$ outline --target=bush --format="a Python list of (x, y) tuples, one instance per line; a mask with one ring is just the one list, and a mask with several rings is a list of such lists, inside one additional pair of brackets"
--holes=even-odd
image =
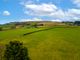
[(4, 30), (2, 29), (4, 28), (0, 27), (0, 31)]
[(10, 43), (6, 45), (6, 47), (4, 55), (5, 60), (30, 60), (28, 56), (28, 51), (26, 47), (23, 47), (23, 43), (21, 43), (18, 41), (11, 41)]
[(3, 45), (0, 45), (0, 60), (4, 60), (3, 59), (4, 47)]

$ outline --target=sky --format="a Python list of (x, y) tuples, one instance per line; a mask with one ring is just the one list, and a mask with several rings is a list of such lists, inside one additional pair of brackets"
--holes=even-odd
[(20, 21), (18, 22), (24, 21), (22, 22), (27, 21), (75, 21), (80, 20), (80, 0), (0, 0), (0, 24), (2, 24), (10, 22), (15, 22)]

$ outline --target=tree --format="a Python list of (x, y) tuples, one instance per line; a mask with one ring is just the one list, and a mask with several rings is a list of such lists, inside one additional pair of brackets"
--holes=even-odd
[(5, 48), (4, 56), (5, 60), (30, 60), (28, 56), (28, 52), (27, 48), (23, 46), (23, 43), (21, 43), (18, 41), (11, 41), (10, 43), (6, 45), (6, 50)]
[(33, 22), (31, 23), (32, 27), (37, 28), (37, 23), (35, 22)]
[(0, 27), (0, 31), (4, 30), (2, 29), (4, 28)]
[(75, 20), (74, 25), (80, 26), (80, 21), (76, 21)]

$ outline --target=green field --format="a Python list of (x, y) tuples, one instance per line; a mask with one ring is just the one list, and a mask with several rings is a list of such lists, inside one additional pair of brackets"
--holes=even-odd
[(32, 60), (80, 60), (80, 27), (54, 27), (51, 29), (45, 30), (37, 32), (32, 33), (27, 35), (23, 35), (23, 34), (31, 32), (41, 30), (46, 28), (32, 28), (26, 29), (28, 28), (15, 29), (11, 30), (3, 31), (0, 32), (0, 45), (4, 46), (6, 44), (11, 40), (18, 40), (24, 43), (24, 46), (28, 47), (29, 55), (31, 59)]

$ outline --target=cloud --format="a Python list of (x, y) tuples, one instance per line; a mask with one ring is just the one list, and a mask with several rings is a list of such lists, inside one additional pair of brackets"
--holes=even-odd
[(40, 4), (24, 4), (25, 9), (24, 13), (29, 15), (36, 16), (46, 16), (58, 18), (63, 18), (65, 15), (64, 11), (60, 9), (55, 5), (51, 3), (44, 3)]
[(68, 9), (68, 12), (67, 12), (69, 16), (80, 16), (80, 9)]
[(23, 5), (30, 4), (39, 3), (40, 0), (21, 0), (20, 4)]
[[(24, 13), (27, 15), (39, 17), (45, 17), (45, 16), (50, 18), (54, 18), (51, 20), (58, 20), (58, 21), (60, 20), (65, 21), (63, 20), (67, 21), (78, 20), (80, 19), (80, 9), (75, 9), (75, 8), (63, 10), (54, 4), (50, 3), (43, 3), (37, 4), (33, 2), (31, 3), (25, 3), (27, 2), (23, 3), (24, 9)], [(80, 1), (80, 0), (79, 0), (79, 1)]]
[(80, 9), (69, 9), (67, 13), (70, 18), (71, 19), (76, 20), (80, 20)]
[(53, 22), (63, 22), (59, 19), (54, 19), (56, 20), (50, 20)]
[(54, 13), (52, 13), (52, 17), (53, 17), (60, 20), (65, 21), (63, 20), (67, 21), (71, 21), (80, 20), (80, 9), (69, 9), (66, 11), (59, 9)]
[[(24, 6), (24, 13), (28, 15), (35, 16), (42, 16), (40, 17), (45, 16), (57, 18), (62, 18), (66, 15), (65, 14), (63, 10), (58, 8), (56, 5), (51, 3), (52, 2), (48, 3), (42, 3), (38, 4), (34, 3), (35, 2), (31, 0), (31, 1), (26, 2), (28, 3), (24, 2), (22, 5)], [(61, 1), (62, 0), (60, 0), (60, 1)], [(30, 2), (31, 2), (31, 3), (30, 4)]]
[(80, 0), (72, 0), (73, 3), (77, 5), (77, 7), (80, 7)]
[(26, 12), (25, 10), (26, 15), (28, 10), (28, 13), (32, 15), (43, 16), (51, 15), (53, 11), (54, 13), (57, 9), (58, 8), (54, 5), (52, 4), (48, 4), (44, 3), (42, 4), (26, 4), (24, 5), (26, 10)]
[(42, 19), (38, 18), (34, 18), (30, 19), (23, 19), (19, 20), (22, 22), (29, 21), (44, 21)]
[(3, 15), (5, 16), (9, 16), (10, 14), (10, 12), (8, 11), (3, 11)]
[(38, 16), (45, 16), (57, 18), (63, 18), (65, 16), (65, 12), (61, 9), (60, 9), (55, 5), (51, 3), (43, 3), (41, 4), (24, 4), (25, 11), (24, 12), (25, 14), (35, 16), (33, 15)]
[(59, 9), (54, 12), (52, 12), (51, 16), (57, 18), (64, 18), (66, 14), (64, 13), (66, 12), (60, 9)]

